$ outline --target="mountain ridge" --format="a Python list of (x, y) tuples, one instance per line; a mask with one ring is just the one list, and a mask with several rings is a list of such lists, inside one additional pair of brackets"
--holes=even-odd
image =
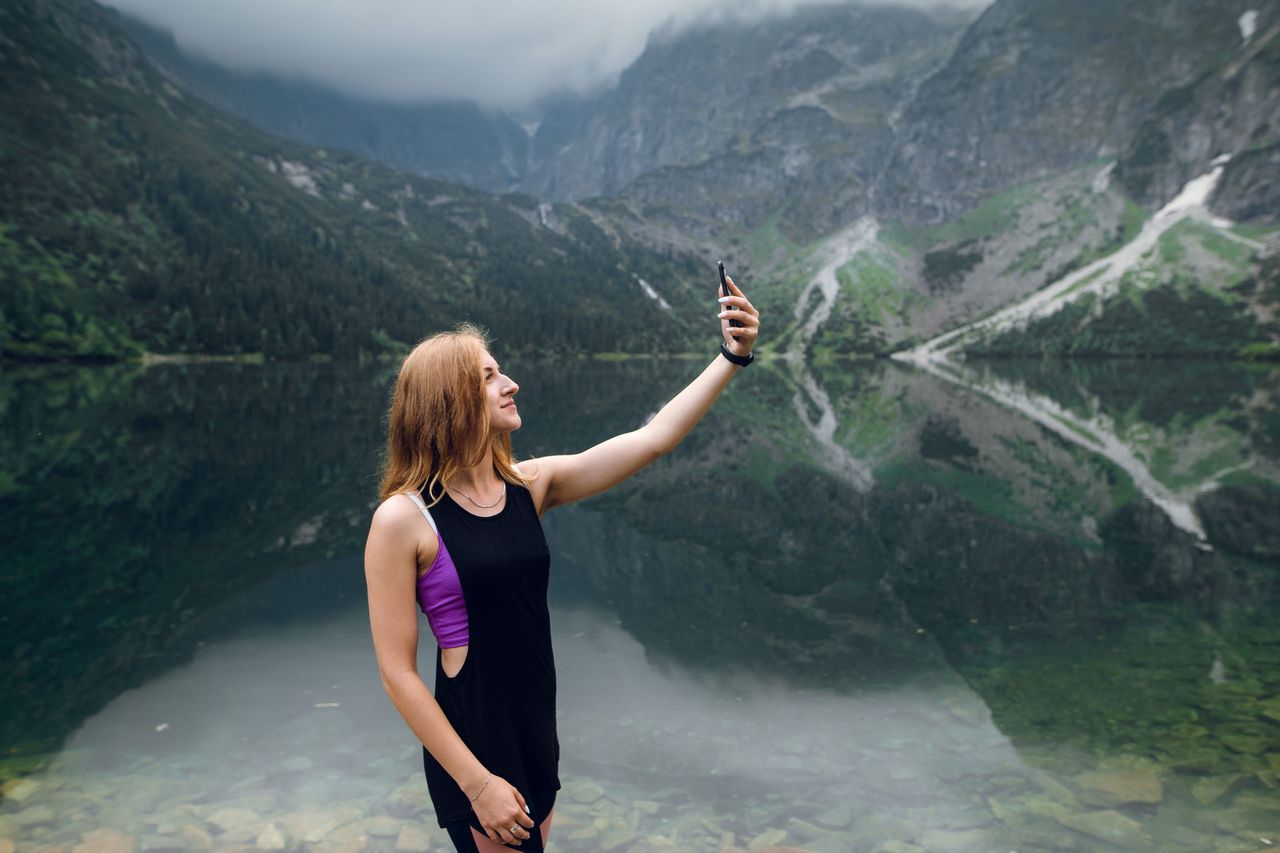
[[(499, 303), (526, 306), (551, 323), (553, 347), (614, 349), (609, 323), (567, 321), (568, 292), (592, 315), (618, 322), (610, 299), (596, 300), (587, 278), (618, 278), (647, 297), (639, 302), (658, 328), (681, 328), (690, 304), (685, 277), (700, 274), (698, 257), (720, 256), (741, 279), (758, 283), (752, 297), (782, 328), (764, 345), (792, 353), (802, 338), (820, 354), (887, 354), (994, 312), (1135, 239), (1148, 212), (1221, 153), (1233, 153), (1208, 206), (1260, 227), (1274, 229), (1278, 165), (1277, 129), (1267, 120), (1279, 105), (1280, 2), (1232, 2), (1206, 9), (1193, 1), (1126, 0), (1117, 4), (999, 0), (972, 18), (850, 5), (810, 9), (799, 15), (655, 39), (614, 89), (591, 102), (567, 99), (556, 106), (561, 118), (519, 131), (529, 137), (528, 169), (519, 180), (542, 196), (573, 196), (608, 190), (570, 206), (521, 195), (493, 199), (456, 184), (419, 183), (332, 150), (238, 142), (240, 129), (226, 136), (240, 159), (258, 164), (294, 191), (287, 206), (304, 219), (337, 215), (337, 222), (293, 231), (295, 243), (313, 241), (308, 228), (325, 232), (318, 247), (367, 268), (374, 245), (396, 281), (451, 282), (447, 287), (406, 286), (451, 299), (446, 316), (475, 311), (475, 272), (525, 282), (518, 293), (499, 294)], [(78, 31), (120, 85), (145, 91), (170, 117), (225, 130), (227, 123), (177, 108), (184, 96), (172, 83), (146, 76), (136, 47), (111, 51), (100, 32)], [(273, 296), (271, 346), (237, 343), (238, 350), (280, 354), (391, 349), (412, 335), (374, 328), (364, 342), (344, 350), (321, 344), (311, 327), (335, 323), (325, 312), (311, 312), (305, 336), (283, 332), (296, 282)], [(0, 220), (9, 276), (62, 271), (43, 277), (52, 294), (66, 270), (31, 249), (12, 215)], [(222, 341), (179, 309), (151, 319), (174, 327), (152, 339)], [(876, 236), (818, 280), (842, 234), (869, 225)], [(1233, 250), (1226, 260), (1232, 282), (1269, 269)], [(1196, 286), (1215, 299), (1217, 261), (1194, 267)], [(1204, 258), (1198, 236), (1167, 256)], [(685, 345), (661, 331), (637, 350)], [(819, 291), (823, 321), (810, 324), (807, 300)], [(519, 235), (525, 257), (494, 247)], [(433, 243), (423, 246), (409, 218), (420, 217)], [(375, 240), (350, 214), (379, 222)], [(28, 305), (17, 312), (28, 326), (43, 316)], [(363, 191), (374, 173), (382, 186), (376, 199)], [(241, 337), (251, 334), (250, 311), (240, 310)], [(55, 339), (68, 333), (56, 323), (38, 334)], [(1246, 37), (1243, 11), (1252, 7), (1255, 27)], [(144, 252), (136, 233), (121, 251)], [(1259, 323), (1268, 309), (1246, 299)], [(78, 255), (101, 257), (96, 243)]]
[[(408, 175), (346, 154), (272, 138), (184, 93), (156, 74), (98, 6), (80, 0), (17, 0), (0, 11), (4, 35), (4, 118), (0, 120), (0, 279), (0, 354), (13, 359), (136, 357), (142, 350), (300, 357), (316, 353), (357, 357), (398, 351), (430, 330), (474, 319), (513, 349), (672, 351), (692, 344), (690, 276), (698, 266), (689, 256), (651, 249), (599, 228), (603, 214), (561, 205), (550, 218), (527, 196), (490, 197), (468, 187)], [(633, 276), (655, 283), (672, 310), (647, 297)]]

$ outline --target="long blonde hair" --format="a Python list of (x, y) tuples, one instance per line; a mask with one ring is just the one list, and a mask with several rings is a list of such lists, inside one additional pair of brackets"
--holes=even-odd
[(481, 463), (488, 446), (492, 446), (495, 469), (501, 478), (511, 484), (527, 485), (527, 479), (516, 470), (508, 432), (491, 437), (483, 374), (483, 357), (490, 343), (484, 330), (465, 322), (452, 331), (437, 333), (421, 341), (404, 359), (397, 377), (387, 422), (387, 444), (382, 466), (380, 502), (396, 494), (422, 490), (424, 500), (431, 506), (440, 500), (453, 478), (461, 471)]

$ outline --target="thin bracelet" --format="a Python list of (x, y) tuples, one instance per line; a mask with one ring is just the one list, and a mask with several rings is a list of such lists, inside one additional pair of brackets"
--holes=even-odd
[(484, 783), (480, 789), (474, 797), (469, 797), (470, 801), (474, 803), (479, 797), (487, 786), (492, 777), (492, 774), (489, 774)]

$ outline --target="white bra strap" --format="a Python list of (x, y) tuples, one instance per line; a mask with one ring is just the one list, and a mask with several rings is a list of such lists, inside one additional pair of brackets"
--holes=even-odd
[(437, 535), (439, 535), (436, 523), (431, 515), (422, 498), (417, 492), (408, 492), (409, 497), (415, 502)]

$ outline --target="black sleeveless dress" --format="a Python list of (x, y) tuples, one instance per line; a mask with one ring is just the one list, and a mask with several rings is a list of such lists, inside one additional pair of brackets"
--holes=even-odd
[[(509, 483), (503, 509), (493, 517), (479, 517), (461, 508), (447, 493), (430, 510), (456, 567), (468, 617), (469, 648), (462, 668), (451, 678), (444, 673), (439, 650), (436, 655), (435, 698), (456, 731), (486, 769), (508, 781), (525, 797), (536, 827), (518, 850), (542, 850), (539, 826), (553, 806), (560, 783), (558, 776), (559, 747), (555, 715), (556, 682), (547, 599), (551, 555), (529, 490)], [(467, 795), (423, 746), (424, 768), (430, 796), (441, 827), (464, 820), (483, 832)]]

